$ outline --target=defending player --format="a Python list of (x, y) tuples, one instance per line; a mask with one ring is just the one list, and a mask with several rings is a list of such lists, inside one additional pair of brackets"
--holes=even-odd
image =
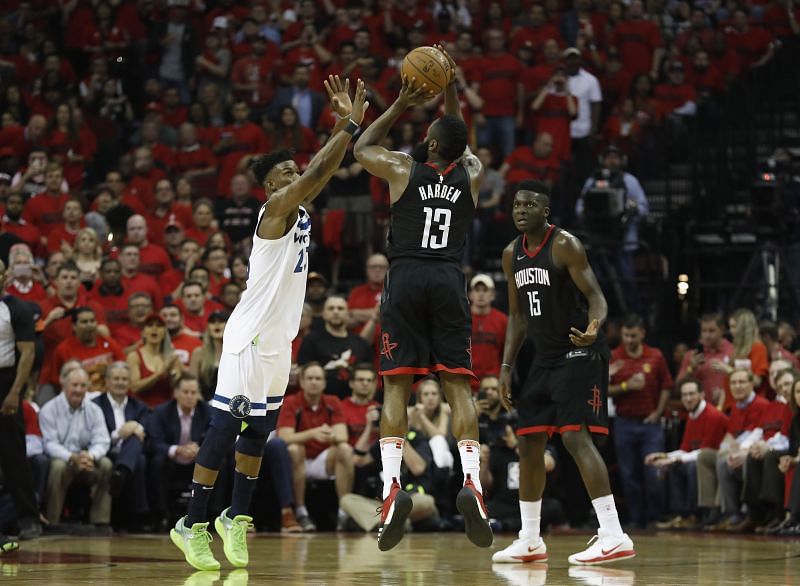
[(445, 115), (432, 123), (424, 140), (410, 156), (378, 146), (405, 110), (432, 98), (425, 86), (414, 88), (413, 81), (404, 78), (398, 99), (369, 127), (354, 145), (355, 158), (371, 173), (389, 182), (391, 205), (391, 223), (387, 254), (391, 264), (384, 286), (381, 308), (381, 372), (384, 376), (384, 400), (381, 423), (381, 456), (384, 474), (383, 503), (378, 547), (385, 551), (395, 546), (403, 536), (404, 524), (412, 506), (410, 496), (400, 489), (399, 482), (404, 440), (408, 427), (406, 410), (414, 377), (436, 371), (453, 412), (453, 432), (458, 440), (465, 481), (456, 504), (465, 520), (467, 537), (478, 546), (489, 547), (493, 539), (482, 498), (479, 477), (479, 453), (477, 417), (470, 390), (471, 362), (471, 317), (466, 294), (466, 281), (459, 264), (484, 174), (480, 160), (467, 148), (467, 129), (460, 112), (456, 86), (451, 82), (445, 90)]
[(225, 555), (234, 567), (245, 567), (249, 559), (245, 534), (252, 520), (247, 514), (259, 474), (264, 444), (269, 433), (274, 429), (290, 373), (291, 343), (298, 331), (306, 285), (311, 221), (302, 203), (313, 201), (339, 167), (351, 137), (358, 129), (368, 106), (364, 84), (359, 79), (352, 104), (349, 95), (349, 84), (331, 76), (325, 83), (333, 110), (340, 116), (326, 145), (314, 157), (301, 176), (290, 151), (278, 151), (255, 158), (250, 166), (265, 191), (267, 200), (260, 213), (249, 263), (247, 287), (226, 326), (216, 392), (211, 402), (214, 411), (210, 427), (197, 456), (187, 516), (180, 519), (171, 533), (171, 539), (183, 552), (188, 563), (199, 570), (217, 570), (220, 566), (209, 546), (211, 537), (207, 529), (207, 504), (224, 458), (235, 444), (235, 472), (232, 503), (215, 521), (215, 527), (223, 541)]
[(571, 564), (590, 565), (635, 557), (633, 543), (621, 529), (605, 465), (592, 440), (591, 433), (607, 434), (607, 394), (609, 350), (599, 329), (607, 314), (607, 305), (581, 242), (571, 234), (549, 223), (550, 193), (546, 185), (535, 181), (523, 181), (519, 186), (513, 204), (513, 220), (520, 234), (503, 252), (503, 268), (508, 280), (509, 316), (500, 380), (502, 400), (509, 401), (512, 366), (527, 333), (535, 347), (535, 358), (519, 397), (520, 507), (522, 526), (518, 539), (505, 549), (494, 554), (493, 562), (543, 562), (547, 560), (547, 548), (540, 536), (541, 501), (546, 479), (543, 454), (549, 435), (559, 431), (564, 445), (576, 462), (596, 512), (600, 527), (587, 550), (568, 557)]

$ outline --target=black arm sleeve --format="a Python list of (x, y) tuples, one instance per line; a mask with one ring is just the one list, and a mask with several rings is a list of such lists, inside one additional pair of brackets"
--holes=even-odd
[(13, 329), (16, 342), (33, 342), (35, 339), (35, 326), (33, 310), (25, 301), (8, 296), (4, 300), (9, 309), (11, 324)]

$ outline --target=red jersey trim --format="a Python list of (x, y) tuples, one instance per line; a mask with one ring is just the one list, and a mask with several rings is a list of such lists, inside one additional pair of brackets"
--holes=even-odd
[(523, 234), (522, 248), (523, 250), (529, 258), (535, 258), (548, 241), (552, 233), (556, 226), (553, 224), (548, 230), (544, 237), (542, 241), (532, 253), (528, 251), (527, 242), (527, 234)]
[(425, 165), (433, 169), (442, 176), (445, 176), (451, 172), (456, 166), (456, 162), (451, 162), (446, 169), (441, 173), (438, 168), (435, 164), (430, 162), (426, 162)]
[(429, 370), (433, 372), (445, 372), (453, 374), (460, 374), (470, 376), (476, 379), (477, 378), (473, 371), (469, 369), (460, 367), (452, 368), (439, 363), (431, 366)]
[(518, 436), (529, 435), (537, 433), (542, 433), (546, 432), (550, 436), (559, 430), (556, 426), (540, 425), (539, 426), (535, 426), (520, 428), (516, 432)]
[[(582, 424), (577, 424), (558, 427), (558, 426), (543, 425), (533, 426), (518, 429), (516, 433), (519, 436), (527, 435), (547, 432), (549, 437), (554, 433), (576, 432), (580, 431), (583, 426)], [(607, 427), (588, 425), (588, 432), (601, 435), (609, 435), (609, 431)]]
[(397, 368), (386, 370), (380, 370), (379, 374), (384, 376), (403, 375), (426, 375), (430, 372), (428, 368), (402, 367), (397, 367)]

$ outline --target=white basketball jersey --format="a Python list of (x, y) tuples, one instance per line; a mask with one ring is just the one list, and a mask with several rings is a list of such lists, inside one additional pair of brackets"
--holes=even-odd
[(223, 341), (223, 352), (238, 353), (256, 340), (262, 352), (282, 351), (297, 336), (305, 295), (308, 267), (308, 248), (310, 241), (311, 220), (305, 209), (300, 205), (297, 221), (287, 234), (277, 240), (266, 240), (258, 237), (257, 230), (265, 208), (260, 211), (249, 261), (249, 273), (246, 288), (226, 325)]

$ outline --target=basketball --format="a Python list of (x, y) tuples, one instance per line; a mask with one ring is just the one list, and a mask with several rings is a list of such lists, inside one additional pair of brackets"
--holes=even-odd
[(447, 85), (450, 79), (450, 64), (446, 57), (436, 48), (428, 46), (424, 46), (415, 49), (408, 53), (401, 64), (401, 73), (410, 80), (416, 77), (416, 85), (420, 86), (424, 83), (429, 89), (437, 94), (441, 93)]

